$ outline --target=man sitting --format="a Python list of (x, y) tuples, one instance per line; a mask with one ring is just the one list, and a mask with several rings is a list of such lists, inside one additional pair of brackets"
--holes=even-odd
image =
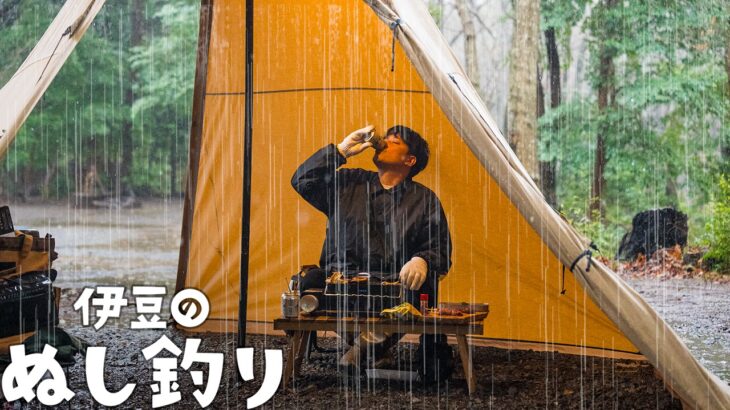
[[(411, 179), (426, 167), (429, 157), (428, 144), (419, 134), (406, 126), (396, 125), (386, 132), (384, 147), (375, 150), (373, 157), (378, 172), (355, 169), (337, 169), (345, 164), (347, 158), (361, 153), (373, 145), (364, 139), (375, 129), (371, 125), (353, 132), (337, 145), (331, 144), (319, 150), (299, 166), (292, 179), (293, 188), (308, 202), (327, 216), (326, 236), (320, 259), (320, 265), (328, 275), (332, 272), (342, 272), (345, 276), (365, 272), (386, 281), (400, 280), (406, 291), (406, 300), (418, 308), (420, 294), (427, 294), (430, 307), (437, 301), (439, 278), (447, 273), (451, 265), (451, 242), (447, 221), (439, 199), (431, 190)], [(450, 369), (450, 354), (443, 335), (422, 335), (418, 357), (425, 360), (420, 367), (423, 375), (435, 382), (440, 375), (432, 369)], [(341, 364), (359, 365), (366, 355), (360, 352), (373, 351), (377, 357), (387, 353), (387, 349), (399, 339), (401, 335), (382, 335), (364, 332), (341, 360)], [(324, 287), (324, 284), (308, 284), (308, 287)]]

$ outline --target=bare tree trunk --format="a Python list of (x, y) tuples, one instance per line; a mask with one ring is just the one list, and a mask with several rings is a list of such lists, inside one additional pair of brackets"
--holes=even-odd
[(728, 19), (725, 31), (725, 62), (724, 60), (727, 80), (727, 90), (728, 98), (730, 98), (730, 27), (730, 19)]
[[(554, 109), (558, 107), (561, 103), (561, 81), (560, 62), (556, 39), (555, 29), (551, 27), (544, 31), (549, 72), (550, 86), (550, 107)], [(543, 192), (548, 203), (555, 208), (557, 208), (556, 177), (556, 160), (540, 161), (540, 172)], [(546, 141), (546, 147), (550, 145), (552, 141)], [(544, 107), (544, 100), (542, 102)]]
[(560, 60), (557, 46), (555, 30), (552, 26), (544, 32), (545, 37), (550, 79), (550, 94), (551, 108), (557, 108), (561, 103), (561, 83)]
[(57, 174), (58, 168), (56, 165), (50, 165), (49, 163), (49, 168), (47, 169), (43, 180), (41, 192), (42, 192), (42, 197), (44, 200), (49, 198), (51, 189), (50, 186), (53, 179)]
[(509, 113), (508, 132), (510, 143), (514, 148), (518, 157), (524, 165), (530, 176), (540, 185), (536, 138), (537, 130), (537, 78), (539, 23), (539, 2), (532, 0), (514, 0), (514, 9), (516, 18), (510, 58), (510, 80), (508, 109)]
[[(606, 149), (605, 137), (607, 133), (606, 126), (606, 121), (602, 121), (598, 131), (594, 163), (593, 177), (587, 217), (592, 220), (594, 214), (598, 214), (601, 220), (604, 218), (604, 209), (601, 202), (605, 185)], [(613, 99), (615, 92), (614, 78), (615, 72), (613, 60), (613, 52), (604, 44), (600, 50), (599, 65), (598, 109), (601, 114), (605, 114), (609, 108), (613, 103)], [(609, 8), (614, 5), (616, 0), (607, 0), (605, 4)]]
[(5, 1), (0, 1), (0, 26), (5, 27), (9, 27), (13, 25), (19, 14), (19, 8), (20, 0), (7, 0)]
[(22, 168), (22, 194), (23, 202), (26, 202), (30, 200), (32, 195), (31, 188), (34, 186), (33, 181), (33, 171), (28, 163)]
[[(728, 100), (730, 101), (730, 19), (728, 19), (725, 28), (725, 73), (727, 77), (726, 91)], [(722, 148), (720, 160), (721, 171), (730, 174), (730, 141), (726, 141), (727, 143)], [(730, 111), (726, 112), (725, 122), (726, 124), (730, 123)]]
[(542, 79), (542, 70), (538, 64), (537, 71), (537, 80), (538, 78), (537, 85), (537, 116), (538, 118), (542, 117), (545, 113), (545, 104), (544, 99), (545, 97), (544, 90), (541, 79)]
[(455, 5), (459, 16), (462, 23), (465, 41), (464, 44), (466, 68), (466, 72), (474, 87), (478, 92), (481, 95), (476, 45), (476, 30), (469, 6), (466, 4), (466, 0), (456, 0)]
[[(131, 190), (132, 183), (131, 179), (133, 160), (133, 150), (134, 144), (133, 140), (134, 130), (131, 114), (131, 108), (135, 100), (135, 96), (133, 90), (133, 86), (136, 82), (139, 74), (133, 69), (129, 69), (128, 83), (124, 101), (129, 109), (130, 117), (125, 119), (120, 141), (121, 161), (117, 178), (117, 195), (122, 196), (127, 190)], [(130, 48), (141, 45), (144, 33), (144, 0), (134, 0), (132, 4), (131, 17), (131, 27)]]
[(605, 180), (604, 175), (606, 162), (605, 143), (603, 135), (600, 132), (597, 137), (594, 164), (593, 179), (591, 189), (591, 195), (590, 204), (587, 217), (593, 220), (594, 214), (598, 214), (600, 220), (602, 220), (604, 215), (604, 211), (601, 205), (601, 198), (603, 193), (603, 189), (605, 185)]
[[(546, 200), (552, 207), (557, 209), (557, 205), (555, 189), (555, 180), (554, 175), (555, 165), (555, 161), (539, 161), (538, 163), (540, 175), (541, 189)], [(541, 79), (542, 77), (542, 71), (538, 65), (538, 80), (537, 84), (538, 88), (537, 93), (537, 117), (540, 118), (545, 114), (545, 93)], [(549, 149), (550, 141), (545, 141), (546, 145)]]
[(178, 162), (176, 154), (176, 150), (174, 148), (174, 141), (171, 140), (171, 147), (169, 151), (170, 180), (170, 197), (172, 198), (178, 193), (177, 176), (177, 170)]
[[(544, 88), (542, 82), (542, 76), (543, 76), (541, 68), (538, 63), (537, 70), (537, 109), (536, 113), (538, 118), (542, 117), (545, 113), (545, 95)], [(540, 164), (541, 179), (543, 182), (546, 180), (542, 179), (543, 166), (544, 162), (540, 161), (539, 166)]]
[(667, 177), (665, 185), (665, 194), (669, 203), (667, 204), (677, 208), (679, 207), (679, 195), (676, 180), (675, 174), (676, 172), (675, 167), (668, 163), (666, 166)]

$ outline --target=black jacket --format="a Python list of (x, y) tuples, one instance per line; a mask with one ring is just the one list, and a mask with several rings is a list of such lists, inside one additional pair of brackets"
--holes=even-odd
[(338, 271), (351, 274), (369, 272), (384, 279), (396, 279), (402, 266), (414, 256), (422, 257), (428, 264), (428, 275), (430, 279), (447, 273), (451, 265), (451, 241), (446, 218), (439, 199), (431, 190), (412, 180), (406, 180), (389, 190), (383, 188), (376, 173), (359, 169), (337, 169), (347, 161), (338, 151), (335, 145), (328, 145), (315, 153), (299, 167), (292, 178), (292, 186), (308, 202), (328, 217), (325, 240), (320, 259), (320, 266), (329, 272)]

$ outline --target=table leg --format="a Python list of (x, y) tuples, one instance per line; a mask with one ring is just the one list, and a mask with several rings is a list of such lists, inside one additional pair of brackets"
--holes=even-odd
[(300, 339), (297, 347), (296, 354), (294, 360), (294, 372), (298, 377), (302, 361), (304, 357), (307, 353), (306, 351), (309, 346), (309, 341), (312, 336), (313, 332), (305, 331), (301, 331), (299, 337)]
[(476, 381), (475, 376), (473, 370), (472, 355), (470, 354), (469, 347), (466, 337), (466, 335), (457, 335), (456, 338), (457, 340), (459, 353), (467, 383), (468, 387), (469, 394), (472, 394), (475, 390), (476, 385)]
[(287, 356), (284, 370), (283, 375), (282, 387), (287, 389), (290, 379), (294, 378), (295, 370), (295, 359), (301, 343), (302, 339), (302, 331), (294, 331), (292, 335), (289, 338)]
[(311, 358), (311, 353), (312, 351), (316, 346), (317, 341), (316, 332), (309, 332), (309, 335), (305, 338), (306, 342), (305, 355), (304, 357), (309, 361)]

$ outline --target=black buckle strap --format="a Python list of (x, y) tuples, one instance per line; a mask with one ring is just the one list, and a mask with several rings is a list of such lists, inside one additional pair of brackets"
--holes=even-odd
[(400, 25), (401, 19), (397, 19), (390, 24), (390, 28), (392, 31), (393, 36), (392, 37), (391, 63), (391, 72), (395, 71), (394, 70), (395, 64), (395, 51), (396, 33), (396, 29), (401, 26)]
[[(572, 263), (571, 262), (570, 271), (573, 272), (576, 265), (583, 257), (587, 257), (587, 261), (586, 272), (589, 271), (592, 264), (592, 256), (593, 250), (600, 252), (596, 244), (591, 241), (588, 248), (578, 255)], [(562, 295), (566, 293), (565, 284), (565, 266), (563, 263), (562, 268), (562, 283), (561, 290), (560, 294)]]

